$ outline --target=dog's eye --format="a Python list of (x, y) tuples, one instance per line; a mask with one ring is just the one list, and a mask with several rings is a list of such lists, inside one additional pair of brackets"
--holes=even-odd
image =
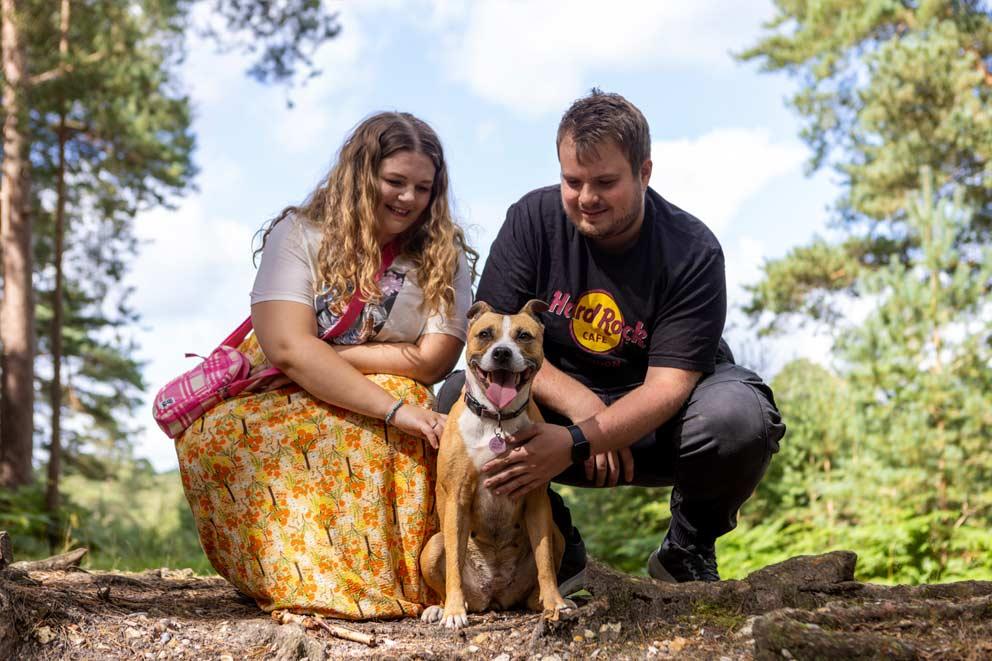
[(477, 336), (480, 339), (487, 340), (491, 340), (493, 337), (493, 331), (489, 328), (485, 328), (478, 333)]
[(520, 330), (516, 336), (517, 340), (522, 341), (529, 341), (534, 339), (534, 336), (529, 332), (525, 330)]

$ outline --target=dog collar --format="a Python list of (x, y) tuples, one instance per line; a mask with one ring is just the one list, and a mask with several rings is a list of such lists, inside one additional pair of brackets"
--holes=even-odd
[(527, 407), (530, 401), (525, 401), (521, 407), (514, 411), (504, 414), (498, 411), (494, 412), (485, 407), (466, 390), (464, 397), (465, 403), (472, 412), (479, 417), (493, 419), (500, 423), (504, 420), (512, 419), (523, 413)]

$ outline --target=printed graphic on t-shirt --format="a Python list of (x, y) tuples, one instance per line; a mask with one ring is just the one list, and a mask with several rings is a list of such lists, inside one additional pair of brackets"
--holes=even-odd
[[(382, 295), (380, 303), (367, 303), (362, 312), (349, 329), (329, 341), (334, 344), (362, 344), (374, 338), (384, 326), (398, 294), (405, 281), (406, 273), (389, 269), (382, 276), (378, 282)], [(322, 335), (329, 329), (336, 325), (341, 316), (330, 312), (330, 304), (334, 297), (334, 292), (327, 291), (316, 296), (314, 305), (317, 317), (318, 334)]]
[(571, 293), (555, 289), (549, 307), (549, 312), (569, 320), (569, 328), (573, 341), (583, 349), (591, 353), (602, 354), (610, 352), (626, 343), (632, 343), (641, 348), (646, 348), (647, 333), (641, 320), (631, 323), (625, 319), (613, 295), (605, 290), (592, 290), (584, 292), (574, 299)]

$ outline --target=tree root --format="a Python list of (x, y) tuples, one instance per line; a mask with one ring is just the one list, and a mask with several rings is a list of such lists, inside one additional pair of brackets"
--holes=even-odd
[(15, 562), (10, 565), (11, 568), (18, 569), (29, 572), (34, 571), (65, 571), (78, 568), (82, 560), (89, 551), (85, 547), (72, 550), (66, 553), (57, 555), (44, 559), (33, 561), (25, 561)]
[(845, 631), (829, 631), (816, 624), (793, 618), (796, 612), (805, 614), (809, 612), (786, 609), (759, 618), (754, 624), (755, 656), (756, 661), (768, 661), (786, 658), (811, 659), (874, 659), (879, 658), (894, 659), (898, 661), (918, 659), (920, 654), (912, 645), (892, 638), (876, 634)]
[(14, 658), (14, 654), (19, 638), (13, 614), (13, 600), (10, 594), (4, 587), (4, 582), (0, 578), (0, 658)]
[[(910, 602), (898, 601), (877, 601), (861, 604), (832, 603), (825, 608), (813, 612), (793, 609), (780, 610), (757, 619), (754, 625), (756, 659), (780, 659), (784, 648), (797, 658), (874, 658), (915, 659), (924, 656), (911, 641), (898, 638), (908, 629), (924, 630), (935, 622), (954, 622), (959, 624), (973, 622), (992, 622), (992, 593), (959, 601), (932, 599)], [(884, 627), (890, 631), (889, 635), (855, 630)], [(890, 597), (906, 591), (890, 589)]]

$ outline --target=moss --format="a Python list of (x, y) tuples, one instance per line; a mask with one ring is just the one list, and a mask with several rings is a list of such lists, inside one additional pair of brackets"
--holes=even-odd
[(729, 631), (734, 630), (742, 626), (746, 620), (746, 616), (736, 610), (732, 610), (724, 606), (708, 601), (697, 601), (693, 603), (690, 617), (702, 622), (706, 626), (715, 627)]

